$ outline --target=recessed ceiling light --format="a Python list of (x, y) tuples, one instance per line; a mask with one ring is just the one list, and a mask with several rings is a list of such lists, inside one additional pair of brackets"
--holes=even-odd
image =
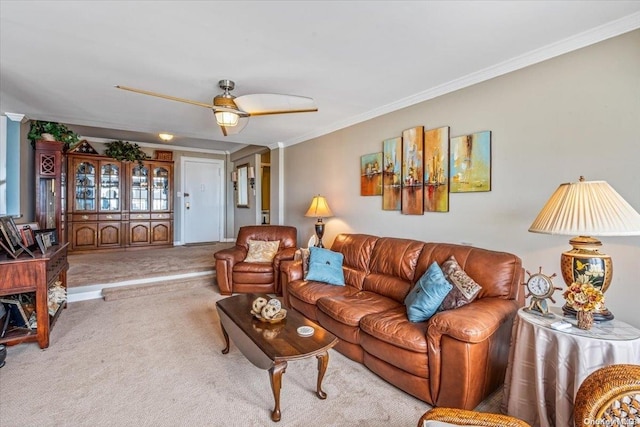
[(161, 133), (158, 135), (160, 138), (160, 139), (166, 142), (170, 141), (172, 140), (174, 136), (171, 134), (165, 133)]

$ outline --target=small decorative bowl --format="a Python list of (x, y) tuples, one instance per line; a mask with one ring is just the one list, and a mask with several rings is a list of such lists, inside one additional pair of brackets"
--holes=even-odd
[(262, 322), (267, 323), (278, 323), (285, 319), (287, 314), (287, 310), (285, 309), (281, 309), (275, 316), (275, 317), (271, 319), (267, 319), (261, 316), (261, 314), (254, 312), (256, 311), (251, 310), (251, 314), (257, 319)]

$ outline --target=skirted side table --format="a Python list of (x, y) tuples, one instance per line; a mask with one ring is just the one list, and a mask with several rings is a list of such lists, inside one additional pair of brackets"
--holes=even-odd
[[(596, 323), (588, 332), (577, 328), (575, 318), (564, 318), (560, 308), (552, 307), (556, 319), (544, 318), (519, 310), (516, 320), (505, 381), (505, 390), (502, 406), (502, 412), (526, 421), (533, 426), (550, 427), (568, 427), (574, 425), (573, 416), (574, 400), (579, 387), (587, 376), (601, 367), (616, 364), (640, 364), (640, 330), (618, 320)], [(560, 331), (550, 328), (551, 323), (562, 320), (573, 323), (570, 329)]]

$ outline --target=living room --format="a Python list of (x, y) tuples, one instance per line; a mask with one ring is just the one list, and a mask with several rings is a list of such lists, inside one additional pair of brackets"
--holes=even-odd
[[(575, 46), (557, 56), (552, 53), (557, 45), (546, 46), (544, 60), (520, 68), (518, 58), (468, 79), (474, 83), (468, 85), (464, 79), (428, 91), (421, 102), (342, 128), (290, 145), (269, 145), (272, 176), (271, 223), (291, 225), (298, 229), (298, 246), (305, 246), (312, 235), (315, 218), (304, 217), (313, 196), (320, 194), (326, 197), (334, 216), (325, 219), (324, 243), (328, 248), (339, 233), (357, 233), (417, 239), (429, 242), (448, 242), (513, 253), (522, 258), (524, 268), (534, 273), (541, 266), (547, 274), (558, 273), (553, 284), (564, 287), (560, 272), (560, 254), (570, 248), (569, 239), (574, 236), (529, 233), (528, 229), (553, 192), (564, 182), (576, 182), (581, 175), (588, 180), (606, 180), (635, 210), (640, 210), (640, 191), (637, 160), (640, 156), (637, 127), (640, 115), (640, 17), (637, 9), (624, 20), (565, 40), (565, 46)], [(428, 129), (449, 125), (452, 137), (491, 130), (491, 191), (483, 192), (450, 194), (448, 212), (429, 212), (422, 215), (404, 215), (397, 211), (383, 210), (381, 196), (360, 196), (360, 156), (382, 151), (382, 140), (401, 136), (403, 131), (417, 126)], [(636, 236), (602, 237), (603, 252), (610, 254), (616, 266), (612, 284), (606, 295), (606, 303), (617, 319), (640, 328), (635, 299), (635, 271), (640, 253), (640, 237)], [(205, 154), (206, 158), (223, 159), (227, 168), (225, 185), (226, 197), (225, 240), (234, 241), (239, 226), (259, 223), (258, 196), (249, 191), (249, 209), (235, 207), (230, 171), (240, 165), (260, 166), (260, 152), (239, 150), (229, 154)], [(24, 174), (32, 177), (32, 167), (25, 160)], [(371, 82), (371, 91), (390, 82)], [(3, 87), (11, 74), (5, 70), (3, 61)], [(555, 297), (557, 307), (564, 302), (558, 291)], [(176, 162), (184, 154), (177, 148), (174, 152)], [(181, 241), (181, 231), (177, 229), (174, 241)], [(337, 81), (338, 86), (351, 84)], [(389, 419), (389, 425), (400, 425)]]

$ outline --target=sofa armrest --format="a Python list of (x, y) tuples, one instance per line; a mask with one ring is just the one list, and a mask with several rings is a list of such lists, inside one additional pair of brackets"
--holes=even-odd
[(471, 343), (478, 343), (485, 340), (495, 333), (501, 324), (512, 318), (519, 308), (516, 301), (497, 298), (483, 298), (454, 310), (439, 312), (430, 319), (428, 330), (428, 338), (438, 339), (442, 335), (447, 335), (460, 341)]
[(221, 295), (229, 295), (233, 293), (232, 284), (232, 274), (234, 265), (245, 259), (247, 254), (247, 249), (242, 246), (236, 246), (221, 250), (214, 253), (214, 257), (216, 260), (216, 278)]
[(288, 290), (288, 284), (293, 281), (302, 279), (303, 277), (302, 260), (286, 260), (281, 263), (280, 267), (280, 271), (281, 289), (284, 303), (287, 308), (290, 308)]
[(427, 332), (428, 361), (431, 392), (435, 406), (455, 407), (465, 409), (473, 409), (504, 381), (509, 352), (512, 325), (519, 306), (516, 300), (487, 297), (478, 300), (457, 309), (438, 313), (430, 319)]

